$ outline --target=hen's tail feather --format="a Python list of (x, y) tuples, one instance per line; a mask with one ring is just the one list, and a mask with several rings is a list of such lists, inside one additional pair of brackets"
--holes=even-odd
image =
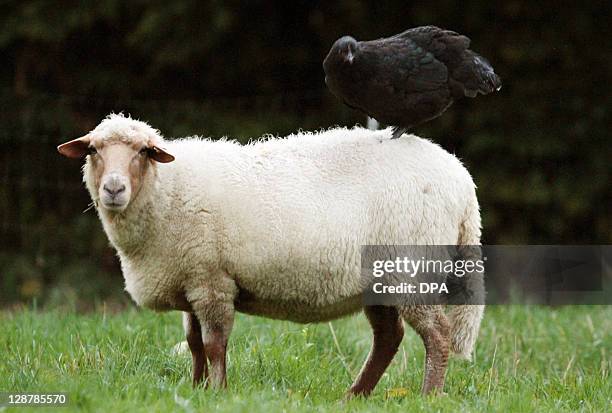
[(502, 85), (500, 77), (495, 73), (493, 68), (485, 58), (469, 50), (465, 50), (461, 64), (453, 71), (452, 76), (453, 80), (460, 85), (460, 89), (462, 89), (463, 95), (470, 97), (475, 97), (479, 94), (485, 95), (500, 90)]

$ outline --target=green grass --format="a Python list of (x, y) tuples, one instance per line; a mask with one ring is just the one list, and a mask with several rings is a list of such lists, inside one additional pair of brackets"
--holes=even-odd
[[(112, 315), (100, 312), (84, 315), (59, 310), (42, 312), (32, 310), (0, 313), (0, 391), (59, 391), (69, 393), (70, 401), (67, 410), (126, 412), (177, 411), (275, 412), (280, 411), (498, 411), (502, 412), (555, 411), (610, 411), (612, 407), (609, 354), (612, 347), (612, 307), (577, 306), (552, 309), (539, 307), (498, 306), (487, 309), (473, 364), (455, 360), (450, 362), (444, 397), (420, 397), (419, 391), (423, 368), (423, 346), (413, 331), (408, 329), (400, 351), (370, 398), (342, 402), (343, 395), (358, 371), (369, 349), (371, 331), (362, 315), (332, 323), (338, 342), (336, 346), (329, 324), (301, 325), (244, 316), (238, 316), (229, 347), (229, 390), (217, 392), (191, 388), (190, 380), (190, 356), (172, 355), (170, 350), (183, 336), (179, 313), (156, 314), (148, 311), (131, 310)], [(407, 388), (405, 396), (387, 398), (387, 389)]]

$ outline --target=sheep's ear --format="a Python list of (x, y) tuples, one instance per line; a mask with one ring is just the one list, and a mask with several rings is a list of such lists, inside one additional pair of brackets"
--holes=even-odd
[(152, 146), (149, 148), (150, 156), (151, 158), (158, 162), (163, 163), (167, 163), (171, 162), (175, 160), (175, 157), (167, 152), (163, 149), (157, 146)]
[(90, 139), (86, 134), (86, 136), (76, 139), (70, 141), (65, 143), (58, 146), (57, 149), (59, 153), (69, 158), (81, 158), (88, 154), (89, 150)]

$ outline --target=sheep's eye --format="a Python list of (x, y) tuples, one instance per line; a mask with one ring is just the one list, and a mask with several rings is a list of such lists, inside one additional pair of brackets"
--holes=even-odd
[(90, 155), (94, 155), (97, 154), (97, 151), (95, 147), (91, 146), (89, 146), (88, 149), (88, 151)]
[(143, 156), (147, 155), (149, 151), (147, 147), (142, 148), (139, 152), (139, 154)]

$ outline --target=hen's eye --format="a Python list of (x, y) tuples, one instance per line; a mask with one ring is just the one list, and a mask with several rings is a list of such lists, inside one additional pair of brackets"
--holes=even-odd
[(90, 155), (94, 155), (97, 154), (97, 151), (95, 147), (91, 146), (88, 149)]

